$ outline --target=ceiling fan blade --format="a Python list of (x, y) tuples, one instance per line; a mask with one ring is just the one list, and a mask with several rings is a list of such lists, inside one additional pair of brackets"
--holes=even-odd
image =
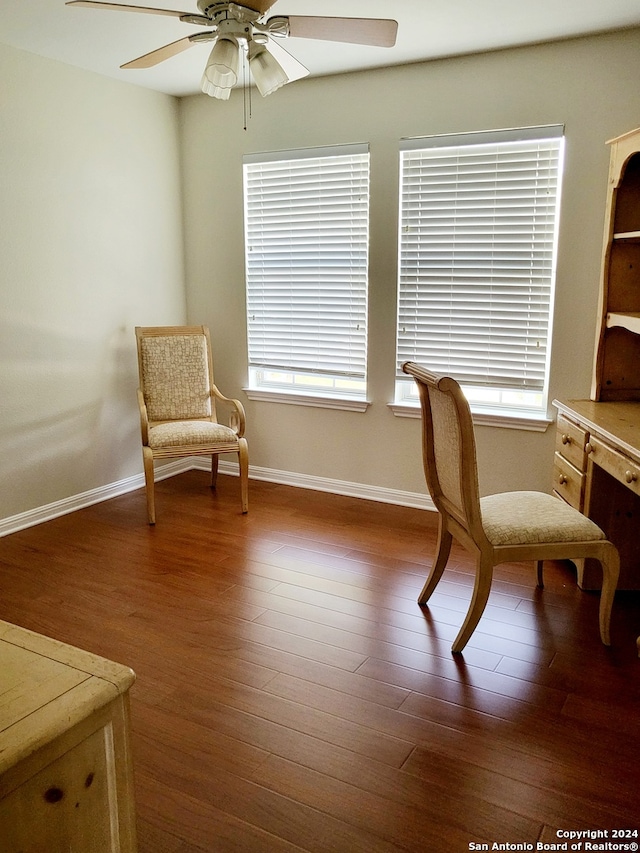
[(398, 25), (395, 20), (379, 19), (302, 16), (288, 16), (290, 37), (325, 40), (384, 47), (391, 47), (395, 45)]
[(150, 52), (131, 61), (121, 66), (122, 69), (142, 69), (152, 67), (184, 51), (196, 43), (192, 38), (188, 36)]
[(75, 6), (89, 8), (98, 8), (110, 10), (115, 10), (162, 15), (181, 18), (186, 16), (190, 17), (193, 13), (146, 7), (127, 5), (117, 3), (99, 2), (99, 0), (68, 0), (65, 5)]
[(286, 74), (289, 82), (295, 81), (308, 75), (310, 71), (274, 39), (270, 38), (266, 47), (280, 65)]

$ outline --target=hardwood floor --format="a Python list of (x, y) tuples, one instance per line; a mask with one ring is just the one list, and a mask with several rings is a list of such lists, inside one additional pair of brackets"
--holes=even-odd
[(0, 539), (0, 617), (131, 666), (138, 673), (131, 700), (140, 853), (385, 852), (453, 853), (500, 844), (562, 844), (556, 830), (609, 830), (640, 829), (638, 794), (640, 778), (640, 666), (634, 641), (640, 630), (640, 594), (618, 594), (614, 607), (611, 649), (600, 645), (598, 630), (598, 596), (578, 590), (569, 564), (547, 563), (544, 591), (536, 590), (532, 565), (499, 566), (487, 610), (462, 656), (452, 656), (450, 648), (467, 608), (474, 571), (467, 554), (458, 548), (429, 609), (422, 610), (415, 604), (435, 547), (435, 514), (253, 481), (248, 516), (240, 514), (238, 480), (221, 476), (217, 494), (207, 489), (208, 475), (193, 471), (157, 484), (157, 527), (148, 527), (142, 490)]

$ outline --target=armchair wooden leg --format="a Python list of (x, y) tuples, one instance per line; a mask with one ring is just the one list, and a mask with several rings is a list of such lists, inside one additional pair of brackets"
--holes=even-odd
[(600, 559), (603, 572), (603, 583), (600, 597), (599, 618), (600, 633), (603, 644), (610, 645), (610, 624), (612, 608), (619, 575), (619, 553), (614, 545), (609, 544)]
[(543, 560), (537, 560), (536, 563), (537, 585), (540, 589), (544, 588), (543, 575)]
[(239, 449), (238, 454), (239, 460), (240, 478), (242, 511), (245, 515), (248, 511), (248, 446), (245, 438), (239, 439)]
[(447, 564), (450, 553), (452, 542), (452, 537), (447, 527), (444, 517), (440, 514), (439, 518), (438, 539), (436, 549), (436, 555), (430, 572), (426, 582), (417, 600), (420, 605), (426, 604), (438, 583)]
[(217, 477), (219, 465), (219, 454), (212, 454), (211, 461), (211, 476), (210, 485), (212, 489), (215, 489), (217, 484)]
[(145, 446), (143, 449), (143, 461), (145, 481), (146, 500), (147, 504), (148, 520), (150, 525), (155, 525), (155, 505), (154, 482), (154, 470), (153, 455), (151, 449)]
[(476, 627), (484, 611), (489, 595), (492, 581), (493, 569), (493, 562), (481, 553), (477, 559), (475, 584), (471, 603), (466, 617), (462, 627), (452, 646), (452, 652), (457, 653), (462, 651)]

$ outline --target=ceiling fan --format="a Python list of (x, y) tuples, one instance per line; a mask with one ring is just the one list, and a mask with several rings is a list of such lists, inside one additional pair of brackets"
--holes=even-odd
[(201, 42), (215, 42), (204, 71), (201, 84), (203, 93), (225, 101), (238, 81), (241, 56), (246, 57), (253, 78), (260, 93), (265, 97), (287, 83), (305, 76), (309, 71), (275, 41), (289, 37), (324, 40), (391, 48), (395, 43), (398, 26), (396, 20), (313, 16), (276, 16), (265, 20), (265, 16), (276, 0), (244, 0), (240, 3), (197, 0), (198, 13), (194, 13), (90, 0), (68, 0), (65, 5), (101, 9), (126, 11), (175, 17), (185, 23), (208, 27), (206, 31), (187, 36), (122, 65), (123, 69), (149, 68)]

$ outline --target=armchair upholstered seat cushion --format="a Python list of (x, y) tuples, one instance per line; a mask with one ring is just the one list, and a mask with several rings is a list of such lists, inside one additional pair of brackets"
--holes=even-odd
[(165, 447), (172, 447), (206, 445), (206, 446), (237, 442), (237, 434), (230, 428), (219, 424), (215, 424), (205, 421), (175, 421), (149, 426), (149, 446), (154, 449)]

